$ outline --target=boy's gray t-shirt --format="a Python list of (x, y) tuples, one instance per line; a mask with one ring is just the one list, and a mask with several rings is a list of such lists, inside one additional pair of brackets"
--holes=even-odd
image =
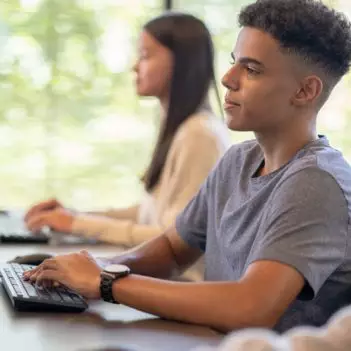
[(250, 264), (259, 260), (269, 260), (278, 261), (294, 267), (304, 276), (306, 283), (297, 300), (291, 305), (275, 327), (280, 332), (301, 324), (318, 326), (324, 324), (332, 313), (351, 301), (351, 252), (350, 247), (351, 227), (350, 223), (351, 205), (351, 168), (339, 152), (331, 147), (324, 136), (306, 146), (295, 155), (292, 160), (278, 170), (268, 175), (256, 177), (255, 174), (264, 161), (262, 150), (256, 141), (249, 141), (232, 147), (217, 165), (195, 197), (178, 217), (176, 221), (176, 228), (182, 238), (192, 246), (197, 247), (205, 252), (205, 280), (210, 281), (235, 281), (241, 278)]

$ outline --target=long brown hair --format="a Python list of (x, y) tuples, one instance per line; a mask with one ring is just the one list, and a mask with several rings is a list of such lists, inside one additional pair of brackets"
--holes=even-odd
[(174, 65), (170, 89), (168, 109), (165, 117), (163, 120), (151, 161), (143, 178), (146, 190), (150, 192), (158, 182), (164, 166), (168, 152), (175, 134), (179, 126), (187, 119), (198, 110), (201, 105), (205, 102), (211, 83), (215, 87), (218, 100), (219, 100), (219, 93), (215, 83), (214, 62), (214, 51), (211, 36), (208, 30), (203, 22), (197, 18), (191, 15), (177, 12), (167, 12), (153, 19), (144, 25), (144, 29), (151, 35), (162, 45), (168, 48), (172, 53), (174, 57)]

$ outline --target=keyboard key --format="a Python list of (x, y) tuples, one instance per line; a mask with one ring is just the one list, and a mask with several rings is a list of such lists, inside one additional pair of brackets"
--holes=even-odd
[(67, 302), (72, 303), (73, 301), (70, 296), (66, 293), (62, 293), (62, 292), (60, 293), (62, 300)]
[(17, 295), (21, 295), (22, 297), (23, 293), (22, 291), (18, 285), (13, 285), (13, 287), (15, 291), (17, 294)]
[(22, 267), (21, 266), (17, 264), (13, 264), (12, 267), (14, 271), (18, 274), (22, 273), (23, 271)]
[(6, 275), (10, 278), (13, 278), (13, 275), (10, 269), (6, 269), (5, 271)]
[(75, 303), (80, 304), (84, 304), (84, 303), (81, 298), (77, 297), (73, 298), (72, 298)]
[(64, 295), (62, 292), (61, 297), (64, 301), (72, 303), (72, 298), (68, 295), (65, 293)]
[(61, 297), (56, 291), (52, 290), (48, 290), (49, 293), (51, 297), (54, 301), (62, 301), (62, 298)]
[(39, 297), (43, 299), (50, 299), (50, 295), (46, 290), (45, 288), (41, 287), (36, 287), (36, 291)]
[(22, 283), (29, 296), (33, 297), (37, 297), (38, 295), (35, 288), (31, 283), (23, 281)]

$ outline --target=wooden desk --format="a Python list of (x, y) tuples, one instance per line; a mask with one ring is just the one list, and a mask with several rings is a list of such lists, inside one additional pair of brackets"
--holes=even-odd
[[(214, 331), (206, 328), (162, 320), (154, 316), (120, 305), (114, 305), (99, 301), (91, 303), (88, 310), (81, 314), (31, 313), (14, 311), (2, 287), (0, 287), (0, 350), (29, 351), (67, 351), (104, 349), (108, 348), (126, 351), (187, 351), (199, 345), (215, 345), (221, 340), (222, 336)], [(45, 245), (38, 246), (30, 245), (1, 245), (0, 250), (0, 261), (4, 262), (18, 255), (42, 252), (63, 253), (77, 251), (77, 247), (62, 246), (56, 247)], [(119, 250), (115, 247), (100, 245), (83, 247), (95, 255), (103, 256), (110, 255)]]

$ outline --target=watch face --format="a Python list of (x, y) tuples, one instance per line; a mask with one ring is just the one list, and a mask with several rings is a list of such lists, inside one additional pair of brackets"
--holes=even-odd
[(126, 273), (130, 271), (129, 267), (128, 267), (124, 265), (117, 264), (113, 264), (108, 266), (103, 270), (109, 273), (115, 274), (122, 273)]

